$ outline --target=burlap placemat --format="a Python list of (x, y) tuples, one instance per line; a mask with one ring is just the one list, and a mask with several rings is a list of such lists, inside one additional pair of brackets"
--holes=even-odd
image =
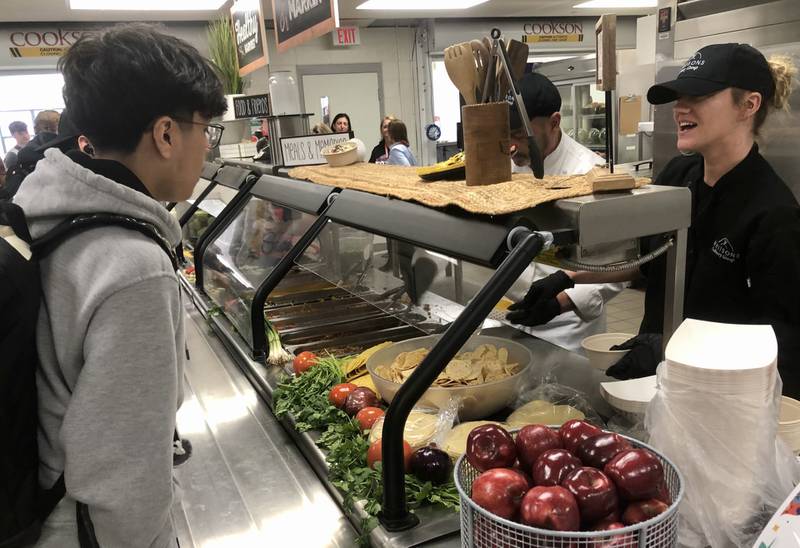
[[(527, 209), (554, 200), (592, 194), (591, 186), (583, 176), (547, 176), (539, 181), (530, 174), (513, 174), (511, 181), (483, 186), (467, 186), (465, 181), (447, 181), (427, 182), (420, 179), (413, 167), (360, 163), (342, 167), (331, 167), (327, 165), (299, 167), (288, 171), (290, 177), (314, 182), (319, 184), (363, 191), (406, 200), (411, 200), (433, 207), (457, 206), (469, 212), (494, 215), (511, 213)], [(636, 187), (650, 183), (648, 178), (636, 178)]]

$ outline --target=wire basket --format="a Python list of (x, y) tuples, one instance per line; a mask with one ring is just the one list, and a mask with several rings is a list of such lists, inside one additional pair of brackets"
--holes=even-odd
[(562, 532), (546, 530), (528, 526), (501, 518), (480, 507), (471, 500), (472, 483), (480, 474), (467, 460), (464, 454), (458, 459), (455, 469), (455, 483), (461, 499), (461, 532), (462, 546), (474, 548), (661, 548), (677, 546), (678, 532), (678, 507), (684, 492), (682, 476), (676, 467), (665, 457), (651, 447), (635, 439), (626, 437), (634, 446), (648, 449), (657, 455), (663, 466), (665, 478), (671, 501), (669, 508), (661, 514), (647, 521), (620, 529), (606, 532)]

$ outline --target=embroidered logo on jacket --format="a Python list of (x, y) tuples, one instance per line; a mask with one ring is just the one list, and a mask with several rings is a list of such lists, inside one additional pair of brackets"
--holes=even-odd
[(712, 244), (712, 252), (718, 257), (730, 263), (734, 262), (740, 258), (740, 254), (735, 251), (731, 243), (727, 237), (723, 237)]

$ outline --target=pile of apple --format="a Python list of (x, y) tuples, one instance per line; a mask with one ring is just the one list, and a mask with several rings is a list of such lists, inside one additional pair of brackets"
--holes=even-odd
[(543, 425), (528, 425), (519, 430), (515, 439), (504, 428), (493, 424), (476, 427), (468, 435), (466, 457), (471, 465), (481, 473), (473, 482), (471, 496), (476, 504), (500, 517), (543, 529), (559, 531), (611, 531), (648, 520), (667, 510), (671, 501), (665, 482), (662, 464), (656, 455), (647, 449), (635, 448), (621, 435), (604, 431), (585, 421), (569, 420), (557, 431)]

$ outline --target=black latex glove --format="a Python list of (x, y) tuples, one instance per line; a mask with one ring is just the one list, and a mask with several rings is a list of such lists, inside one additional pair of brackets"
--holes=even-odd
[(644, 333), (636, 336), (621, 344), (612, 346), (609, 350), (630, 350), (619, 361), (606, 370), (606, 375), (622, 380), (633, 379), (652, 375), (656, 373), (656, 369), (661, 360), (662, 350), (662, 334)]
[(560, 270), (534, 282), (522, 300), (513, 304), (508, 308), (509, 312), (506, 317), (507, 321), (520, 325), (531, 326), (546, 324), (561, 313), (561, 307), (555, 296), (567, 289), (574, 287), (574, 281), (564, 272)]

